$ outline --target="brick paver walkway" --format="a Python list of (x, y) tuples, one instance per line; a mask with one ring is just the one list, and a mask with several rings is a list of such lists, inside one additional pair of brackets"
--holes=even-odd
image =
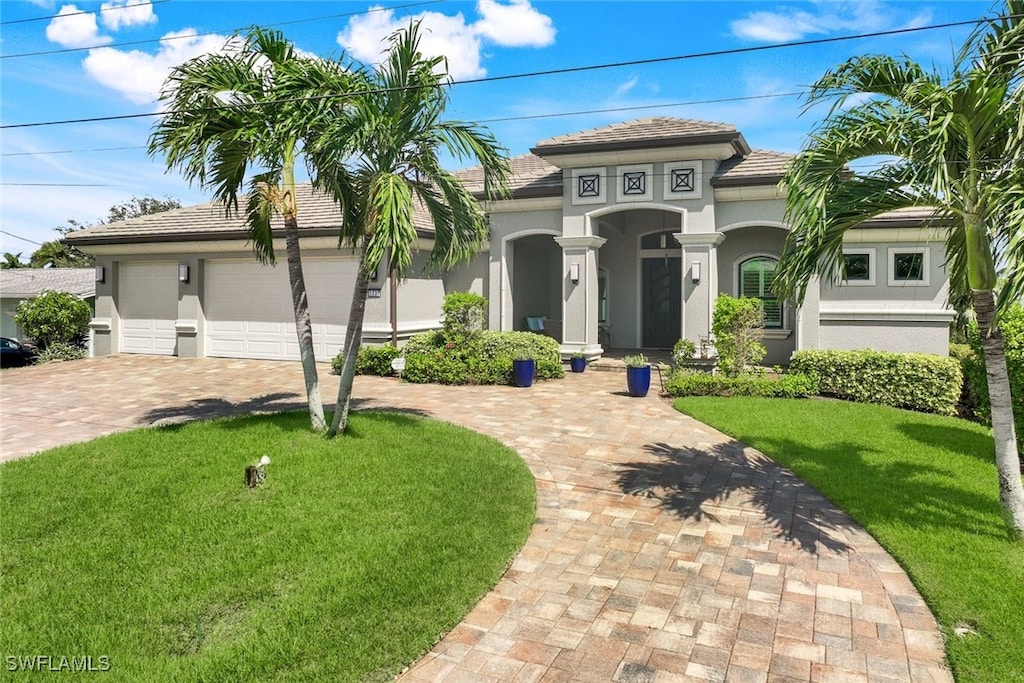
[[(625, 396), (623, 375), (589, 372), (529, 388), (416, 386), (375, 378), (357, 378), (359, 407), (415, 409), (487, 433), (517, 449), (538, 480), (538, 519), (526, 544), (498, 585), (458, 625), (402, 676), (408, 681), (952, 681), (943, 664), (942, 640), (935, 621), (905, 574), (874, 540), (820, 496), (761, 454), (675, 411), (660, 398), (633, 399)], [(235, 412), (304, 406), (298, 364), (210, 359), (193, 360), (126, 356), (5, 371), (0, 378), (3, 459), (133, 426)], [(325, 399), (333, 397), (337, 381), (323, 369)]]

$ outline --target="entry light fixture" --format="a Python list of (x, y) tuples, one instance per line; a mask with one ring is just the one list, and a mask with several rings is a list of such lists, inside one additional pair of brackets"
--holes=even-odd
[(693, 283), (699, 283), (701, 276), (701, 265), (700, 261), (693, 261), (691, 264), (691, 279)]
[(580, 277), (580, 267), (579, 263), (571, 263), (570, 266), (569, 276), (572, 283), (574, 284), (578, 284)]
[(95, 266), (95, 281), (98, 283), (105, 283), (105, 266)]
[(178, 269), (178, 278), (180, 282), (184, 283), (188, 283), (190, 278), (190, 268), (188, 264), (179, 264)]

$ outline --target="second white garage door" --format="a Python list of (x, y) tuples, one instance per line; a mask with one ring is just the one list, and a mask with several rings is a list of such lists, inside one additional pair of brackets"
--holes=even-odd
[[(206, 356), (215, 357), (297, 360), (299, 355), (286, 261), (282, 258), (276, 266), (263, 266), (253, 260), (212, 260), (205, 263), (205, 276)], [(313, 326), (314, 350), (318, 361), (328, 362), (340, 351), (343, 344), (357, 262), (353, 260), (331, 259), (303, 259), (303, 268)]]

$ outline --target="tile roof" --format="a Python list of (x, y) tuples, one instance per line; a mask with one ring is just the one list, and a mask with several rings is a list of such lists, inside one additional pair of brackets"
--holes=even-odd
[[(122, 242), (129, 238), (140, 241), (165, 239), (169, 236), (199, 239), (226, 239), (247, 237), (244, 215), (245, 205), (244, 199), (240, 199), (239, 214), (227, 218), (223, 206), (218, 202), (211, 202), (138, 217), (74, 232), (65, 237), (64, 241), (75, 244), (100, 244), (108, 242)], [(322, 194), (314, 193), (310, 184), (304, 184), (297, 187), (296, 197), (300, 232), (308, 234), (335, 234), (340, 224), (340, 214), (333, 201)], [(277, 215), (272, 223), (274, 230), (283, 230), (283, 220)]]
[(95, 296), (95, 268), (48, 268), (44, 269), (18, 268), (0, 270), (0, 295), (4, 298), (33, 298), (49, 290), (68, 292), (83, 299)]
[[(560, 197), (562, 193), (562, 171), (538, 156), (526, 154), (509, 159), (511, 174), (509, 188), (512, 198), (545, 197), (553, 196)], [(457, 172), (456, 174), (476, 197), (484, 197), (482, 166), (475, 166)]]
[(748, 152), (749, 148), (742, 136), (733, 125), (715, 122), (667, 117), (653, 117), (623, 122), (579, 132), (553, 137), (538, 143), (531, 151), (539, 156), (671, 146), (677, 144), (697, 144), (711, 142), (733, 142), (740, 153)]
[(765, 150), (753, 150), (747, 155), (743, 156), (737, 155), (720, 163), (711, 181), (712, 186), (719, 187), (777, 184), (783, 177), (786, 165), (795, 155)]

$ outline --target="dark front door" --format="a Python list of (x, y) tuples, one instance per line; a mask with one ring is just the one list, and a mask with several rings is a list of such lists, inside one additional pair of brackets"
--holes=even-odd
[(642, 347), (659, 348), (671, 348), (679, 338), (681, 326), (681, 257), (653, 257), (642, 259), (642, 289), (643, 297), (642, 308)]

